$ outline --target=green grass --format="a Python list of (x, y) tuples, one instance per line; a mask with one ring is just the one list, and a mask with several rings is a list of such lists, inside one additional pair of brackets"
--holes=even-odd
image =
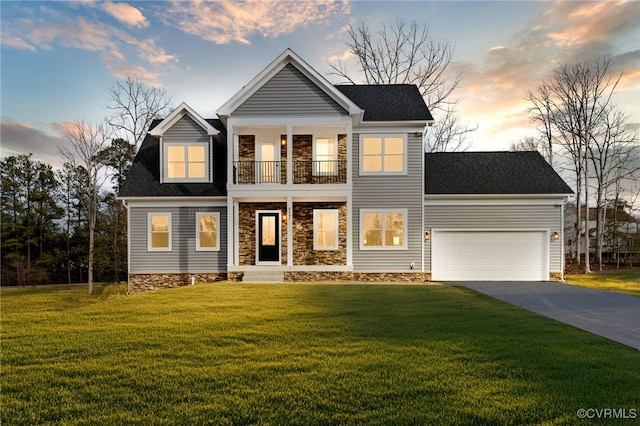
[(594, 272), (590, 274), (569, 274), (565, 276), (567, 283), (588, 287), (618, 292), (632, 295), (640, 297), (640, 270), (637, 269), (633, 270), (611, 271), (598, 272)]
[(85, 287), (64, 287), (1, 289), (2, 364), (1, 391), (2, 424), (141, 424), (324, 424), (477, 424), (582, 424), (576, 413), (579, 408), (640, 409), (640, 352), (511, 306), (463, 288), (436, 286), (327, 285), (249, 285), (218, 283), (125, 296), (123, 287), (104, 286), (88, 297)]

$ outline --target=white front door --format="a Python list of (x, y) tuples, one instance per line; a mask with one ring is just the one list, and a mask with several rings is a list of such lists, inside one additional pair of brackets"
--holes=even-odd
[(280, 183), (280, 164), (279, 145), (273, 141), (260, 141), (257, 145), (257, 154), (258, 160), (256, 164), (256, 183)]

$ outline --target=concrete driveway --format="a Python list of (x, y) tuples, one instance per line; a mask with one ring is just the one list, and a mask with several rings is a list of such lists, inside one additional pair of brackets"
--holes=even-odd
[(540, 314), (575, 327), (640, 350), (640, 298), (612, 292), (553, 282), (460, 282), (449, 284), (463, 286), (530, 311)]

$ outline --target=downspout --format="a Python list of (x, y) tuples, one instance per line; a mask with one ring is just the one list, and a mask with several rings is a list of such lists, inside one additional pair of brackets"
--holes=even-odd
[(130, 279), (131, 259), (131, 245), (129, 239), (131, 234), (130, 225), (131, 221), (130, 220), (130, 210), (126, 200), (123, 199), (122, 202), (127, 211), (127, 295), (131, 294), (131, 283)]

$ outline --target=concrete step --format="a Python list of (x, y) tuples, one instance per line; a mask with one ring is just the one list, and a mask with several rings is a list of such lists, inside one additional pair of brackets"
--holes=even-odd
[(255, 271), (248, 271), (244, 272), (242, 282), (251, 283), (280, 283), (284, 282), (284, 272), (280, 271), (264, 270), (259, 270)]

